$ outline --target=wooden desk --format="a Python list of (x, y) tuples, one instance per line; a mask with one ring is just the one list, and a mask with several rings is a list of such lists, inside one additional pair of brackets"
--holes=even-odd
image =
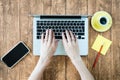
[[(39, 57), (37, 57), (33, 56), (32, 51), (32, 26), (32, 19), (34, 18), (27, 16), (30, 14), (28, 13), (37, 14), (81, 14), (83, 15), (88, 14), (93, 15), (93, 13), (100, 10), (104, 10), (108, 12), (112, 15), (113, 19), (113, 23), (112, 28), (108, 31), (101, 34), (105, 37), (112, 40), (113, 42), (106, 56), (101, 56), (95, 68), (95, 70), (92, 70), (91, 67), (95, 58), (97, 52), (91, 49), (91, 46), (96, 37), (99, 33), (93, 30), (89, 22), (89, 55), (86, 57), (82, 57), (86, 65), (90, 71), (94, 76), (96, 80), (120, 80), (120, 0), (0, 0), (0, 57), (5, 53), (19, 41), (23, 41), (28, 45), (31, 50), (30, 54), (27, 56), (18, 64), (12, 69), (10, 71), (1, 61), (0, 64), (0, 80), (27, 80), (28, 78), (35, 66)], [(51, 63), (46, 69), (43, 76), (43, 80), (80, 80), (80, 77), (78, 73), (73, 65), (67, 56), (56, 56), (58, 57), (54, 57), (52, 62)]]

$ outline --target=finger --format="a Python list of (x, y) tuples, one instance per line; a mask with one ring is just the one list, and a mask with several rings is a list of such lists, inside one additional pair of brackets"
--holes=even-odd
[(71, 38), (69, 32), (66, 30), (67, 41), (70, 42), (71, 42)]
[(55, 43), (55, 36), (53, 31), (52, 35), (53, 33), (52, 43)]
[(65, 37), (65, 35), (62, 31), (62, 37), (63, 41), (62, 39), (63, 44), (64, 48), (67, 43), (67, 41)]
[(52, 30), (49, 30), (49, 34), (48, 41), (49, 44), (52, 42), (53, 36)]
[(55, 39), (54, 32), (53, 34), (53, 38), (52, 42), (55, 47), (57, 47), (58, 43), (58, 40)]
[(58, 45), (58, 41), (60, 40), (55, 40), (55, 47), (56, 49)]
[(47, 29), (46, 32), (45, 39), (46, 43), (48, 40), (48, 36), (49, 34)]
[(65, 37), (65, 35), (62, 31), (62, 36), (63, 42), (67, 43), (67, 41)]
[(42, 33), (41, 38), (41, 42), (44, 43), (44, 33)]
[(70, 36), (71, 34), (72, 41), (75, 41), (75, 37), (73, 33), (72, 32), (71, 30), (70, 32)]
[(78, 43), (78, 40), (76, 36), (75, 37), (76, 43)]

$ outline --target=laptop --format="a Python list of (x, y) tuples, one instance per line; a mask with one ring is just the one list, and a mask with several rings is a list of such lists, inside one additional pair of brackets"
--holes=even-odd
[(65, 30), (71, 30), (76, 37), (77, 37), (79, 46), (80, 53), (78, 53), (82, 56), (84, 56), (88, 55), (88, 16), (76, 15), (34, 15), (33, 18), (33, 53), (34, 55), (38, 55), (38, 57), (41, 53), (40, 54), (41, 44), (41, 35), (43, 32), (44, 34), (47, 29), (51, 29), (53, 30), (55, 34), (55, 38), (59, 40), (58, 45), (56, 51), (54, 55), (66, 55), (66, 53), (64, 49), (64, 47), (62, 43), (62, 32), (65, 32)]

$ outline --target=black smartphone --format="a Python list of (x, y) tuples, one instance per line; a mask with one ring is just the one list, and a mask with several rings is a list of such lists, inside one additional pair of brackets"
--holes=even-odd
[(24, 57), (30, 52), (29, 48), (24, 44), (25, 43), (21, 41), (18, 43), (11, 49), (1, 58), (2, 62), (6, 64), (9, 68), (12, 68), (14, 66)]

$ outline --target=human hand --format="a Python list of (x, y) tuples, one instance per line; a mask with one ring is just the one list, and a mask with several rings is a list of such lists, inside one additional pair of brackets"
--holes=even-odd
[(49, 63), (50, 62), (53, 55), (57, 47), (58, 42), (55, 40), (54, 33), (53, 34), (52, 30), (46, 30), (45, 40), (44, 38), (44, 34), (42, 34), (41, 41), (41, 52), (40, 50), (41, 54), (40, 58), (37, 64), (30, 77), (29, 76), (29, 80), (41, 80), (42, 76), (43, 73), (46, 67)]
[(46, 30), (46, 34), (44, 39), (44, 34), (42, 34), (41, 41), (41, 52), (40, 50), (41, 54), (40, 60), (43, 59), (41, 60), (45, 61), (45, 63), (51, 62), (50, 61), (56, 50), (58, 43), (58, 42), (59, 41), (55, 40), (54, 33), (52, 30)]
[[(68, 31), (66, 30), (65, 34), (66, 34), (66, 37), (65, 37), (64, 33), (62, 33), (63, 45), (64, 45), (65, 50), (70, 59), (72, 60), (76, 59), (77, 57), (80, 57), (80, 55), (79, 55), (79, 46), (78, 46), (78, 41), (77, 41), (77, 38), (73, 34), (71, 31)], [(66, 39), (67, 38), (67, 39)]]

